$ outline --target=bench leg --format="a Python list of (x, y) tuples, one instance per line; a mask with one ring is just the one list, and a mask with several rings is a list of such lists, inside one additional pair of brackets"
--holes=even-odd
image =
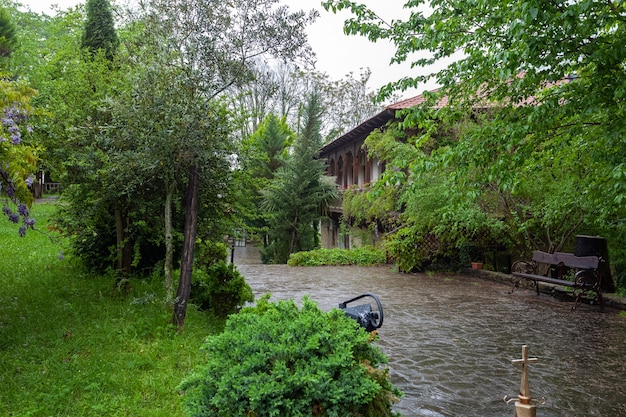
[[(576, 310), (577, 305), (581, 303), (582, 296), (585, 292), (585, 290), (583, 289), (574, 289), (573, 295), (575, 296), (575, 300), (574, 305), (571, 310)], [(595, 291), (597, 299), (598, 304), (599, 304), (601, 311), (604, 311), (603, 298), (600, 290), (596, 289), (594, 290), (587, 290), (590, 291)]]
[(515, 290), (519, 288), (520, 284), (522, 278), (517, 279), (514, 277), (512, 277), (512, 279), (513, 285), (511, 291), (508, 293), (510, 294), (514, 293)]
[(575, 289), (574, 288), (573, 294), (575, 297), (574, 303), (572, 307), (572, 310), (576, 310), (576, 308), (581, 301), (581, 298), (584, 291), (580, 290), (578, 291)]

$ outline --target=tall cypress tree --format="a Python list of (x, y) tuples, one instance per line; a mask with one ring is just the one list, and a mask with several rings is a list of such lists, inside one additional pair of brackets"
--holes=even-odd
[(15, 45), (17, 41), (16, 33), (16, 29), (14, 24), (11, 20), (9, 14), (6, 9), (0, 7), (0, 57), (9, 57), (12, 52)]
[(107, 59), (112, 60), (119, 44), (119, 40), (114, 25), (114, 20), (110, 4), (108, 0), (88, 0), (86, 4), (86, 12), (87, 16), (84, 33), (82, 39), (82, 47), (94, 54), (101, 50), (103, 51)]
[(300, 135), (294, 144), (293, 153), (284, 166), (277, 170), (268, 188), (263, 191), (262, 207), (270, 213), (270, 235), (272, 242), (270, 249), (273, 253), (268, 258), (272, 257), (275, 263), (285, 263), (291, 253), (315, 249), (319, 244), (317, 224), (323, 216), (324, 207), (338, 196), (334, 181), (325, 176), (325, 163), (317, 158), (322, 141), (321, 131), (322, 109), (319, 94), (313, 93), (309, 97), (303, 111), (303, 124)]

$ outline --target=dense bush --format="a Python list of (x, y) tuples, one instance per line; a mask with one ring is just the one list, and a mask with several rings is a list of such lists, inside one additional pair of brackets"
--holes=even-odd
[(202, 240), (196, 243), (196, 251), (195, 258), (196, 266), (201, 268), (208, 267), (220, 261), (224, 262), (227, 260), (228, 250), (226, 243), (222, 242)]
[(284, 254), (285, 258), (289, 252), (288, 245), (281, 241), (277, 241), (258, 249), (260, 250), (261, 259), (262, 263), (267, 264), (271, 264), (284, 263), (283, 256), (278, 254)]
[[(71, 253), (77, 256), (88, 270), (98, 273), (104, 273), (116, 266), (116, 222), (114, 214), (115, 208), (104, 199), (100, 199), (100, 191), (92, 189), (87, 186), (71, 185), (64, 189), (62, 199), (63, 204), (58, 205), (58, 212), (54, 218), (54, 229), (60, 232), (69, 239)], [(149, 203), (142, 201), (139, 205), (129, 201), (127, 216), (126, 238), (132, 247), (132, 273), (149, 272), (164, 256), (165, 251), (162, 241), (162, 219), (157, 216), (147, 215), (152, 210), (159, 210), (158, 202), (153, 201)], [(178, 239), (175, 234), (175, 245)]]
[(626, 296), (626, 262), (617, 261), (614, 265), (614, 271), (615, 273), (614, 278), (617, 289), (616, 293), (617, 292), (623, 296)]
[(229, 316), (223, 334), (208, 337), (205, 344), (207, 363), (201, 366), (180, 385), (187, 394), (188, 414), (194, 416), (223, 416), (227, 417), (252, 416), (339, 416), (343, 417), (358, 416), (384, 417), (394, 415), (391, 409), (392, 403), (400, 393), (391, 385), (387, 369), (379, 369), (379, 365), (386, 363), (387, 357), (371, 342), (374, 338), (341, 311), (322, 312), (312, 300), (304, 298), (300, 310), (293, 300), (270, 303), (268, 295), (258, 301), (257, 307), (246, 307), (238, 314)]
[(350, 250), (340, 249), (321, 249), (303, 252), (294, 253), (289, 257), (288, 265), (293, 266), (309, 266), (332, 265), (378, 265), (386, 263), (386, 255), (383, 250), (369, 246)]
[(217, 317), (225, 317), (238, 311), (245, 303), (254, 301), (254, 298), (251, 287), (246, 283), (244, 278), (237, 270), (234, 264), (227, 264), (223, 261), (217, 261), (211, 265), (195, 269), (192, 278), (192, 282), (190, 296), (190, 301), (203, 310), (212, 311)]

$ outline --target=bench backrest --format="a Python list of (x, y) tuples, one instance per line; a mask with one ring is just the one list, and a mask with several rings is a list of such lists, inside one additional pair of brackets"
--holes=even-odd
[(551, 265), (558, 265), (563, 264), (564, 266), (581, 269), (597, 269), (599, 264), (599, 258), (596, 256), (576, 256), (572, 253), (556, 252), (552, 254), (541, 251), (535, 251), (533, 254), (533, 261), (534, 261)]

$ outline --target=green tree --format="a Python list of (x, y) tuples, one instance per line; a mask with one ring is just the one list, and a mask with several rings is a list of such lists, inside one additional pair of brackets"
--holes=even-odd
[[(126, 276), (131, 274), (133, 245), (130, 236), (130, 220), (129, 193), (119, 192), (124, 186), (129, 189), (129, 170), (119, 169), (125, 165), (119, 163), (107, 150), (107, 142), (94, 146), (103, 152), (99, 162), (106, 166), (98, 168), (100, 178), (104, 177), (103, 182), (94, 181), (103, 186), (99, 188), (109, 190), (108, 197), (100, 200), (108, 203), (114, 217), (116, 243), (115, 248), (116, 270)], [(102, 57), (109, 61), (113, 61), (119, 42), (109, 0), (88, 0), (86, 6), (86, 20), (81, 42), (82, 48), (88, 51), (91, 59), (98, 59)], [(116, 78), (116, 68), (107, 66), (105, 61), (100, 59), (101, 66), (97, 67), (92, 66), (96, 71), (92, 74), (88, 72), (88, 86), (96, 93), (105, 98), (116, 91), (108, 85), (95, 85), (91, 78), (96, 78), (98, 82), (104, 79)], [(104, 106), (98, 102), (93, 115), (92, 131), (99, 137), (106, 137), (109, 130), (106, 126), (111, 123), (110, 111), (98, 111)], [(90, 188), (93, 184), (81, 184)], [(112, 75), (107, 74), (109, 67)], [(100, 91), (96, 91), (96, 87), (100, 87)]]
[(239, 204), (237, 208), (238, 216), (244, 221), (246, 230), (250, 232), (257, 232), (263, 234), (265, 247), (267, 243), (268, 215), (261, 207), (261, 190), (267, 187), (269, 183), (274, 177), (276, 171), (284, 165), (295, 135), (287, 125), (284, 117), (280, 118), (273, 114), (269, 114), (251, 136), (243, 141), (238, 157), (239, 167), (235, 174), (235, 189), (240, 191)]
[(270, 114), (265, 118), (263, 122), (258, 128), (244, 143), (244, 148), (249, 154), (253, 155), (246, 167), (253, 176), (269, 179), (273, 178), (274, 172), (282, 166), (288, 154), (288, 150), (292, 144), (294, 134), (287, 125), (284, 118), (280, 118), (274, 114)]
[[(182, 328), (188, 299), (194, 246), (197, 237), (221, 239), (228, 206), (233, 148), (229, 136), (231, 130), (230, 121), (221, 99), (231, 88), (249, 82), (253, 61), (267, 54), (292, 62), (309, 55), (304, 28), (311, 18), (303, 12), (293, 13), (273, 0), (262, 1), (251, 8), (248, 2), (164, 1), (144, 2), (120, 32), (121, 45), (116, 54), (116, 66), (111, 65), (102, 49), (88, 60), (80, 60), (82, 13), (77, 9), (53, 18), (54, 23), (43, 30), (67, 41), (61, 44), (48, 37), (45, 42), (54, 50), (49, 54), (42, 54), (33, 72), (42, 91), (40, 101), (55, 118), (48, 118), (40, 126), (49, 148), (49, 161), (67, 186), (69, 206), (66, 220), (76, 223), (66, 229), (77, 232), (73, 241), (101, 267), (111, 262), (110, 249), (115, 253), (117, 241), (132, 249), (132, 264), (149, 254), (143, 243), (159, 246), (165, 242), (166, 254), (181, 253), (181, 274), (175, 306), (174, 322)], [(119, 211), (125, 235), (116, 237), (114, 225), (120, 220)], [(33, 63), (35, 59), (23, 59), (25, 64)], [(161, 236), (153, 234), (160, 226)]]
[(271, 64), (264, 62), (256, 62), (251, 69), (251, 81), (241, 86), (235, 86), (233, 94), (230, 94), (232, 103), (233, 113), (237, 115), (237, 124), (241, 140), (245, 140), (258, 129), (267, 116), (273, 114), (286, 119), (288, 123), (296, 119), (300, 99), (304, 92), (302, 84), (297, 76), (299, 72), (294, 66), (287, 63), (275, 62)]
[[(244, 84), (249, 81), (254, 60), (266, 55), (274, 56), (280, 59), (296, 59), (300, 56), (306, 57), (310, 53), (303, 28), (310, 20), (304, 12), (291, 13), (285, 6), (276, 6), (276, 0), (266, 0), (255, 3), (253, 8), (247, 1), (239, 0), (227, 3), (216, 1), (180, 0), (154, 0), (147, 5), (145, 27), (149, 29), (151, 37), (157, 41), (149, 46), (159, 48), (159, 61), (153, 63), (175, 75), (184, 107), (214, 103), (216, 98), (226, 93), (233, 86)], [(188, 152), (181, 161), (180, 170), (185, 172), (186, 202), (180, 277), (174, 305), (173, 322), (182, 329), (184, 323), (193, 267), (194, 245), (196, 240), (198, 215), (197, 209), (203, 184), (211, 184), (208, 171), (202, 169), (202, 155), (207, 155), (211, 148), (202, 153), (200, 148), (196, 147)], [(203, 136), (209, 132), (199, 119), (196, 124), (205, 130), (197, 130), (195, 134)], [(213, 190), (213, 202), (227, 189), (228, 184), (216, 183), (226, 187), (221, 191)], [(200, 111), (196, 110), (188, 115), (197, 118)], [(214, 218), (221, 218), (221, 213), (215, 211)], [(171, 16), (171, 19), (161, 19), (163, 15)], [(208, 118), (210, 126), (213, 119)]]
[(7, 8), (0, 8), (0, 57), (7, 58), (11, 55), (17, 43), (17, 38), (16, 29), (15, 25), (13, 21), (10, 17)]
[(14, 51), (11, 61), (13, 72), (21, 77), (28, 78), (30, 82), (41, 94), (37, 100), (42, 103), (46, 100), (44, 92), (47, 84), (54, 84), (64, 71), (69, 71), (81, 57), (80, 48), (80, 40), (84, 30), (84, 7), (80, 5), (65, 11), (60, 11), (53, 17), (28, 11), (23, 13), (19, 8), (11, 10), (15, 20), (19, 42)]
[[(437, 150), (427, 162), (412, 165), (416, 174), (435, 169), (452, 168), (448, 192), (482, 193), (491, 188), (503, 211), (499, 213), (510, 220), (510, 232), (528, 237), (525, 241), (553, 250), (563, 246), (573, 234), (603, 232), (618, 239), (623, 228), (626, 168), (624, 156), (626, 77), (626, 35), (623, 4), (590, 0), (573, 2), (539, 3), (530, 1), (498, 3), (490, 1), (479, 4), (460, 1), (408, 1), (409, 18), (385, 22), (369, 9), (349, 1), (340, 0), (323, 3), (328, 10), (350, 9), (354, 16), (344, 26), (346, 33), (363, 35), (374, 41), (388, 39), (397, 47), (393, 62), (412, 60), (413, 67), (424, 68), (424, 75), (408, 76), (383, 88), (379, 96), (385, 97), (395, 90), (418, 86), (427, 81), (435, 81), (441, 86), (424, 104), (407, 115), (404, 127), (420, 127), (426, 139), (433, 133), (428, 127), (438, 123), (453, 126), (474, 113), (481, 122), (463, 132), (457, 143)], [(445, 97), (447, 106), (436, 110), (431, 109)]]
[(324, 175), (326, 163), (316, 158), (322, 143), (320, 131), (321, 127), (322, 109), (318, 94), (311, 94), (305, 107), (301, 132), (294, 145), (293, 154), (283, 167), (277, 170), (274, 178), (263, 192), (263, 208), (270, 212), (269, 233), (272, 242), (268, 250), (274, 263), (286, 263), (289, 255), (294, 252), (310, 250), (318, 246), (318, 223), (329, 203), (338, 197), (334, 179)]
[[(85, 29), (83, 8), (79, 7), (58, 14), (53, 18), (32, 13), (17, 13), (22, 41), (16, 52), (16, 71), (28, 77), (41, 93), (35, 100), (42, 111), (35, 125), (35, 135), (47, 147), (42, 154), (44, 168), (57, 181), (61, 182), (67, 204), (62, 206), (61, 222), (65, 231), (72, 236), (72, 247), (88, 267), (100, 270), (114, 268), (126, 275), (156, 263), (162, 253), (159, 247), (160, 217), (146, 214), (161, 207), (158, 202), (145, 196), (154, 196), (153, 183), (132, 173), (138, 169), (140, 158), (125, 148), (123, 152), (116, 152), (112, 139), (113, 123), (112, 98), (124, 91), (132, 91), (130, 69), (112, 65), (102, 51), (91, 54), (87, 60), (81, 49), (81, 39)], [(124, 27), (124, 36), (128, 36), (129, 30)], [(143, 193), (140, 199), (136, 193)]]
[(83, 34), (81, 42), (82, 47), (94, 54), (101, 50), (109, 60), (113, 60), (116, 50), (119, 45), (119, 39), (115, 28), (115, 24), (109, 0), (87, 0), (86, 7), (86, 20)]

